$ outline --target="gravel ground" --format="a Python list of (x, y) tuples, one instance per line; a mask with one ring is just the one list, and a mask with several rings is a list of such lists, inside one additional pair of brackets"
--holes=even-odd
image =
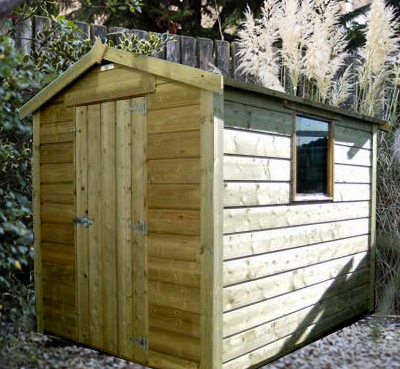
[[(370, 317), (343, 329), (297, 351), (263, 367), (265, 369), (383, 369), (400, 369), (400, 318), (391, 317), (385, 318)], [(91, 368), (146, 369), (142, 366), (135, 364), (79, 346), (67, 345), (36, 333), (23, 333), (15, 334), (9, 325), (1, 323), (0, 352), (0, 369), (87, 369)]]

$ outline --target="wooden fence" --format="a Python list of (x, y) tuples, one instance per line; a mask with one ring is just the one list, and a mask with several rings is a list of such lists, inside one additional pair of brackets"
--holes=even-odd
[[(213, 40), (206, 38), (197, 38), (186, 36), (170, 35), (172, 40), (167, 43), (163, 51), (159, 53), (156, 57), (170, 61), (199, 68), (205, 70), (210, 70), (216, 68), (225, 76), (241, 80), (246, 78), (236, 70), (239, 62), (236, 54), (237, 46), (235, 42), (231, 43), (223, 40)], [(15, 38), (17, 47), (21, 49), (28, 54), (34, 46), (34, 35), (43, 30), (50, 22), (50, 18), (39, 16), (35, 16), (17, 24)], [(75, 22), (82, 32), (82, 37), (94, 40), (98, 37), (109, 39), (118, 44), (123, 32), (129, 31), (129, 29), (120, 27), (113, 27), (107, 28), (106, 26), (84, 23), (86, 22)], [(131, 30), (141, 38), (147, 38), (149, 34), (145, 31), (137, 30)], [(0, 35), (8, 30), (0, 25)]]

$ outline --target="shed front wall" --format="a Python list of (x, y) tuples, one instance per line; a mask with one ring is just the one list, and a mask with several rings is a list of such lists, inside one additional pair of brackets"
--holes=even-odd
[(371, 206), (374, 192), (373, 183), (373, 131), (375, 127), (342, 117), (334, 122), (334, 201), (296, 204), (291, 202), (292, 170), (292, 136), (294, 121), (294, 111), (285, 108), (282, 101), (228, 90), (225, 94), (224, 167), (223, 312), (223, 369), (242, 369), (275, 359), (334, 330), (355, 318), (373, 310), (373, 286), (370, 250), (373, 236), (370, 225), (374, 210)]

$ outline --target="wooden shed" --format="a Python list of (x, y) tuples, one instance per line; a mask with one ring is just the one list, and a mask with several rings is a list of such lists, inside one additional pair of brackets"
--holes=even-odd
[(98, 42), (89, 53), (20, 109), (21, 117), (33, 112), (34, 130), (33, 181), (34, 191), (35, 270), (38, 329), (153, 368), (170, 369), (242, 369), (260, 366), (303, 346), (374, 311), (374, 260), (377, 129), (386, 129), (384, 122), (233, 80), (197, 69), (108, 47)]

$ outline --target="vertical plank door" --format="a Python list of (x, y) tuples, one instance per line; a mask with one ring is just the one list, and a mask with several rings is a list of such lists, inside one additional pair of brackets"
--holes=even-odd
[(75, 144), (76, 202), (76, 233), (77, 285), (79, 340), (83, 343), (98, 349), (145, 364), (147, 360), (147, 307), (145, 271), (146, 267), (146, 254), (145, 171), (145, 97), (82, 106), (75, 109), (76, 138)]

